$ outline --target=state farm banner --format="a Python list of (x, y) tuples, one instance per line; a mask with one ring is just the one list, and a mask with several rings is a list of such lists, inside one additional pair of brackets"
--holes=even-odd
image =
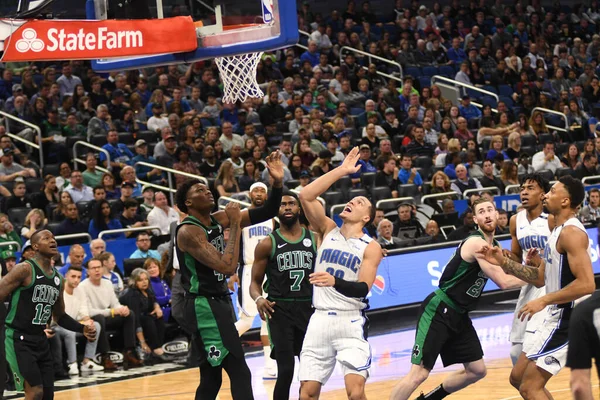
[(22, 25), (5, 41), (3, 62), (48, 60), (98, 59), (120, 57), (130, 57), (166, 53), (175, 53), (192, 51), (197, 48), (197, 38), (193, 20), (188, 15), (170, 18), (146, 20), (31, 20)]

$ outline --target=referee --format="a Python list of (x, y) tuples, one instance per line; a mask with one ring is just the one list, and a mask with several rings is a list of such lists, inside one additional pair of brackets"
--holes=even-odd
[(592, 296), (581, 303), (576, 307), (573, 310), (569, 325), (569, 345), (567, 359), (567, 367), (571, 368), (571, 378), (570, 383), (572, 395), (575, 400), (590, 400), (594, 399), (591, 382), (591, 378), (592, 358), (595, 358), (596, 368), (598, 375), (600, 375), (600, 292), (596, 291)]

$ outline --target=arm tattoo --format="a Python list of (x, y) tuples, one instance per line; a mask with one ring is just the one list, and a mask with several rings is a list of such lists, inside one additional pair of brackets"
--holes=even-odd
[(223, 255), (228, 258), (224, 262), (230, 263), (232, 258), (236, 253), (235, 249), (238, 242), (239, 242), (238, 233), (240, 223), (238, 222), (230, 224), (230, 234), (229, 239)]
[(534, 267), (524, 265), (515, 261), (508, 257), (504, 257), (504, 260), (501, 267), (506, 273), (514, 276), (525, 281), (530, 283), (537, 280), (539, 275), (539, 269)]

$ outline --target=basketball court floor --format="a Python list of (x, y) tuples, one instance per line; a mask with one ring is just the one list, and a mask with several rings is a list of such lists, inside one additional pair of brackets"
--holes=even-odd
[[(163, 364), (136, 370), (137, 376), (108, 374), (96, 374), (87, 378), (78, 377), (73, 381), (60, 381), (56, 384), (70, 386), (77, 383), (89, 386), (63, 390), (59, 387), (54, 399), (60, 400), (119, 399), (123, 400), (144, 399), (193, 399), (199, 380), (198, 369), (179, 369), (173, 364)], [(499, 400), (520, 399), (518, 392), (508, 384), (508, 378), (511, 367), (509, 356), (510, 343), (508, 339), (513, 313), (497, 313), (497, 310), (480, 310), (472, 313), (473, 321), (483, 346), (488, 373), (486, 378), (462, 391), (449, 397), (449, 399), (480, 400)], [(415, 332), (413, 327), (405, 330), (386, 333), (370, 337), (373, 353), (372, 375), (367, 384), (367, 397), (372, 400), (387, 399), (397, 379), (407, 373), (410, 367), (410, 356)], [(275, 381), (262, 381), (263, 365), (262, 351), (255, 355), (249, 354), (247, 360), (253, 375), (253, 384), (255, 400), (270, 400)], [(572, 399), (569, 389), (570, 370), (566, 369), (550, 381), (548, 388), (556, 400)], [(343, 377), (337, 368), (322, 392), (321, 399), (347, 399), (343, 386)], [(419, 391), (428, 391), (441, 383), (448, 372), (461, 367), (455, 366), (445, 370), (439, 360), (428, 381), (412, 396), (417, 397)], [(225, 374), (219, 400), (230, 400), (229, 382)], [(592, 372), (592, 380), (596, 399), (598, 399), (598, 380), (595, 372)], [(297, 399), (299, 383), (295, 381), (291, 393), (291, 399)], [(503, 304), (504, 312), (515, 306), (513, 304)], [(14, 392), (10, 398), (18, 398)], [(119, 379), (123, 380), (112, 382), (108, 380)]]

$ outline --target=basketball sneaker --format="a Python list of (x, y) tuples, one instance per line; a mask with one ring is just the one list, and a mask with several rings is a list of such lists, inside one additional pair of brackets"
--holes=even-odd
[(74, 362), (68, 365), (68, 374), (71, 375), (79, 375), (79, 370), (77, 362)]
[(94, 361), (88, 360), (87, 362), (83, 363), (82, 362), (81, 369), (82, 371), (89, 372), (97, 372), (104, 371), (104, 367), (93, 362)]

